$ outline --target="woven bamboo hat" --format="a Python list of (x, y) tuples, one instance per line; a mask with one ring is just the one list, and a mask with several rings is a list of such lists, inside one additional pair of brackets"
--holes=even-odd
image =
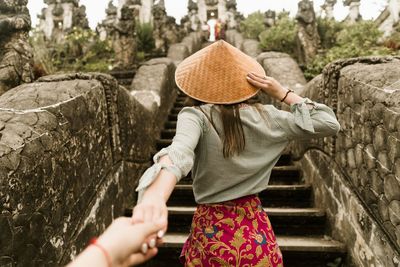
[(247, 81), (246, 76), (249, 72), (254, 72), (261, 75), (266, 75), (263, 67), (255, 60), (223, 40), (220, 40), (204, 48), (182, 61), (178, 66), (175, 73), (175, 81), (180, 90), (189, 96), (195, 99), (206, 103), (219, 104), (232, 104), (241, 102), (250, 98), (257, 94), (260, 89), (256, 88)]

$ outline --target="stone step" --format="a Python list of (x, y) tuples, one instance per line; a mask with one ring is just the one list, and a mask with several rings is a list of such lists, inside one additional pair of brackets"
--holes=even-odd
[[(308, 184), (286, 185), (277, 185), (269, 184), (267, 189), (259, 193), (260, 198), (264, 207), (285, 207), (300, 208), (311, 207), (311, 191), (312, 187)], [(197, 205), (194, 199), (193, 191), (191, 185), (185, 185), (177, 184), (167, 204), (169, 206), (181, 206), (188, 207)]]
[(172, 108), (170, 112), (170, 114), (176, 115), (179, 114), (180, 110), (181, 111), (183, 107), (179, 107), (177, 108)]
[[(282, 235), (323, 235), (325, 232), (325, 224), (326, 220), (325, 213), (323, 210), (316, 208), (270, 208), (263, 208), (267, 213), (273, 227), (275, 234)], [(188, 233), (190, 229), (192, 218), (196, 208), (194, 207), (169, 207), (169, 224), (168, 226), (169, 232), (182, 233)]]
[(177, 122), (175, 121), (166, 121), (164, 124), (164, 129), (176, 129)]
[(115, 71), (111, 71), (108, 73), (117, 79), (126, 79), (128, 78), (132, 80), (136, 73), (136, 70), (113, 70)]
[(185, 101), (179, 101), (175, 102), (173, 107), (176, 108), (182, 108), (186, 106), (184, 102)]
[(168, 120), (171, 121), (177, 121), (177, 116), (179, 115), (175, 114), (169, 114), (168, 116)]
[(132, 78), (128, 78), (124, 79), (120, 78), (121, 79), (117, 79), (118, 83), (121, 85), (127, 86), (128, 85), (129, 87), (132, 83), (133, 78), (132, 80)]
[[(327, 236), (309, 236), (305, 237), (301, 236), (293, 236), (277, 235), (277, 242), (283, 255), (283, 262), (285, 267), (308, 267), (341, 266), (336, 262), (340, 262), (340, 259), (344, 258), (346, 254), (346, 249), (344, 244), (335, 240), (333, 240)], [(144, 265), (141, 266), (164, 266), (173, 267), (182, 266), (179, 262), (179, 256), (182, 247), (187, 238), (187, 234), (170, 233), (164, 237), (164, 244), (159, 249), (158, 255)]]

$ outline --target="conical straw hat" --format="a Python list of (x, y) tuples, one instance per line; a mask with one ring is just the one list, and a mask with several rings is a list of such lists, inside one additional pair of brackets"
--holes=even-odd
[(261, 75), (266, 75), (263, 67), (255, 60), (223, 40), (220, 40), (204, 48), (182, 61), (178, 66), (175, 73), (175, 81), (180, 90), (189, 96), (195, 99), (206, 103), (219, 104), (229, 104), (238, 103), (248, 99), (257, 94), (259, 90), (247, 81), (246, 76), (249, 72), (254, 72)]

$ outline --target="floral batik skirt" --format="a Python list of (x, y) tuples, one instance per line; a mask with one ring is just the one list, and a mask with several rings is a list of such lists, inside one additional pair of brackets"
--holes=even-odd
[(181, 263), (188, 267), (213, 266), (218, 266), (229, 267), (233, 266), (240, 267), (254, 266), (265, 267), (282, 267), (283, 263), (282, 254), (276, 241), (276, 237), (273, 230), (267, 214), (263, 209), (259, 198), (255, 195), (251, 195), (233, 200), (214, 204), (199, 204), (193, 217), (190, 234), (183, 247), (180, 257)]

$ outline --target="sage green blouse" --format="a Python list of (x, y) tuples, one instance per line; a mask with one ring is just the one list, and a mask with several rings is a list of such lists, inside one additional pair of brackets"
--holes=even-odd
[[(290, 140), (308, 139), (318, 137), (332, 136), (338, 133), (340, 126), (332, 109), (324, 104), (305, 98), (300, 102), (290, 105), (290, 112), (277, 109), (272, 105), (260, 105), (260, 110), (251, 105), (240, 109), (240, 116), (242, 121), (245, 138), (245, 150), (238, 155), (228, 158), (223, 157), (221, 140), (216, 131), (223, 135), (222, 124), (218, 115), (218, 109), (213, 109), (213, 119), (216, 130), (211, 124), (209, 120), (212, 104), (200, 106), (207, 115), (195, 107), (184, 107), (178, 115), (176, 134), (171, 145), (159, 151), (153, 158), (154, 163), (142, 176), (136, 191), (139, 191), (139, 202), (143, 191), (154, 181), (162, 167), (174, 174), (178, 182), (192, 170), (194, 196), (197, 203), (214, 203), (233, 199), (265, 190), (268, 184), (272, 169)], [(159, 158), (167, 154), (174, 164), (170, 166), (159, 163)]]

